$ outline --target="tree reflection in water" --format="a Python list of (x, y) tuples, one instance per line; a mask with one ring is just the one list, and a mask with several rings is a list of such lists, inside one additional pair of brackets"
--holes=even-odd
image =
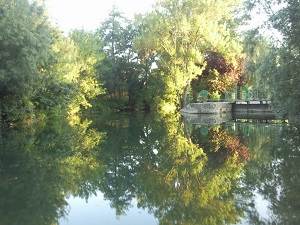
[[(236, 224), (242, 219), (250, 224), (296, 224), (299, 220), (299, 145), (299, 130), (291, 126), (274, 126), (265, 133), (266, 127), (247, 127), (246, 135), (239, 129), (235, 130), (228, 126), (202, 126), (190, 124), (178, 115), (136, 114), (124, 115), (118, 114), (111, 118), (93, 117), (91, 121), (74, 118), (69, 123), (55, 122), (47, 126), (35, 126), (31, 128), (1, 130), (0, 149), (0, 224), (56, 224), (59, 218), (68, 215), (67, 199), (70, 195), (88, 199), (92, 195), (99, 191), (109, 200), (117, 215), (126, 214), (133, 199), (137, 197), (138, 207), (146, 209), (160, 220), (160, 224), (194, 224)], [(255, 207), (253, 193), (258, 193), (268, 201), (273, 216), (264, 220)]]
[(43, 225), (56, 224), (59, 218), (65, 216), (68, 212), (66, 198), (71, 195), (79, 196), (83, 198), (87, 198), (98, 189), (98, 175), (102, 167), (96, 160), (97, 152), (93, 149), (99, 142), (102, 138), (103, 134), (93, 129), (87, 129), (89, 123), (86, 121), (79, 123), (73, 120), (72, 126), (64, 122), (54, 122), (45, 127), (34, 126), (29, 128), (9, 129), (1, 129), (0, 145), (0, 224), (6, 225)]
[[(107, 132), (107, 139), (102, 146), (102, 159), (107, 168), (102, 184), (101, 191), (105, 193), (105, 197), (111, 200), (113, 206), (117, 206), (117, 215), (125, 212), (133, 197), (138, 197), (138, 206), (149, 209), (160, 220), (160, 224), (219, 224), (224, 222), (231, 223), (237, 223), (243, 212), (236, 208), (233, 194), (230, 193), (232, 186), (235, 186), (237, 178), (242, 172), (243, 164), (238, 153), (238, 147), (247, 148), (230, 136), (223, 138), (213, 150), (202, 148), (202, 143), (207, 142), (208, 136), (204, 141), (196, 135), (197, 129), (188, 128), (186, 123), (182, 123), (179, 116), (174, 116), (150, 118), (135, 116), (126, 121), (107, 124), (101, 128)], [(219, 149), (223, 151), (221, 155), (222, 161), (214, 168), (208, 166), (210, 160), (208, 156), (211, 151), (218, 153)], [(192, 136), (188, 136), (187, 128), (191, 130)]]

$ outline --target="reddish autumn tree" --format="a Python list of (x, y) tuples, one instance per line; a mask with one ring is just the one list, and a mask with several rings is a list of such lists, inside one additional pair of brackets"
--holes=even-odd
[(227, 63), (226, 60), (220, 53), (212, 51), (206, 52), (205, 62), (206, 66), (202, 73), (197, 76), (197, 78), (192, 80), (191, 84), (193, 92), (193, 101), (196, 101), (198, 95), (201, 90), (207, 90), (210, 94), (217, 93), (223, 96), (225, 92), (231, 89), (237, 85), (239, 87), (245, 84), (246, 80), (243, 74), (243, 66), (244, 58), (237, 58), (234, 66), (232, 63)]
[(215, 129), (211, 126), (207, 131), (207, 135), (202, 136), (199, 128), (192, 131), (191, 138), (192, 142), (198, 146), (202, 148), (207, 155), (210, 161), (211, 165), (216, 166), (216, 167), (220, 166), (231, 158), (236, 157), (236, 163), (245, 163), (250, 157), (250, 150), (247, 146), (247, 140), (244, 136), (240, 135), (233, 134), (227, 133), (227, 131), (223, 129)]

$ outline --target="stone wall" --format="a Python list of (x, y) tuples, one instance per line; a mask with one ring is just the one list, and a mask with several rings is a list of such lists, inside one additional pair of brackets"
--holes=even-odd
[(207, 102), (203, 103), (191, 103), (187, 105), (187, 106), (180, 110), (180, 112), (184, 113), (197, 114), (218, 114), (223, 113), (232, 112), (232, 104), (234, 103), (224, 102)]

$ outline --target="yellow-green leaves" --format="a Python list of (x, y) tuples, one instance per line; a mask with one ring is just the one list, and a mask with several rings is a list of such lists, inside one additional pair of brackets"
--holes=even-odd
[(241, 48), (236, 44), (236, 40), (230, 36), (229, 28), (226, 25), (227, 21), (231, 19), (234, 8), (240, 2), (235, 0), (220, 1), (178, 0), (164, 0), (157, 3), (154, 8), (153, 12), (145, 17), (144, 22), (146, 27), (137, 42), (137, 48), (141, 51), (147, 51), (156, 56), (157, 64), (159, 68), (167, 78), (165, 80), (170, 91), (178, 99), (172, 104), (178, 104), (185, 105), (190, 83), (197, 75), (201, 74), (204, 67), (204, 59), (207, 51), (212, 50), (222, 53), (229, 61), (233, 61), (240, 52)]
[(55, 59), (49, 72), (49, 77), (55, 77), (58, 83), (69, 85), (70, 90), (68, 101), (63, 103), (63, 107), (67, 109), (69, 115), (79, 112), (82, 107), (87, 108), (92, 106), (89, 102), (89, 100), (94, 98), (104, 92), (104, 91), (97, 79), (97, 73), (96, 68), (97, 64), (102, 58), (97, 38), (95, 34), (81, 30), (75, 30), (67, 37), (59, 36), (53, 46), (53, 50), (55, 53)]

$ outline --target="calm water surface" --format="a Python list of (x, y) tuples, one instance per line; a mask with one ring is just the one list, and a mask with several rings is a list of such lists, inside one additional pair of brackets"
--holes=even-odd
[(300, 126), (295, 126), (275, 120), (261, 121), (257, 119), (232, 119), (230, 115), (221, 117), (203, 116), (184, 117), (180, 115), (136, 114), (117, 114), (108, 117), (92, 116), (84, 119), (75, 117), (67, 121), (53, 121), (48, 124), (40, 124), (25, 128), (0, 128), (0, 225), (96, 225), (100, 224), (119, 225), (168, 225), (175, 224), (188, 225), (239, 224), (300, 224)]

